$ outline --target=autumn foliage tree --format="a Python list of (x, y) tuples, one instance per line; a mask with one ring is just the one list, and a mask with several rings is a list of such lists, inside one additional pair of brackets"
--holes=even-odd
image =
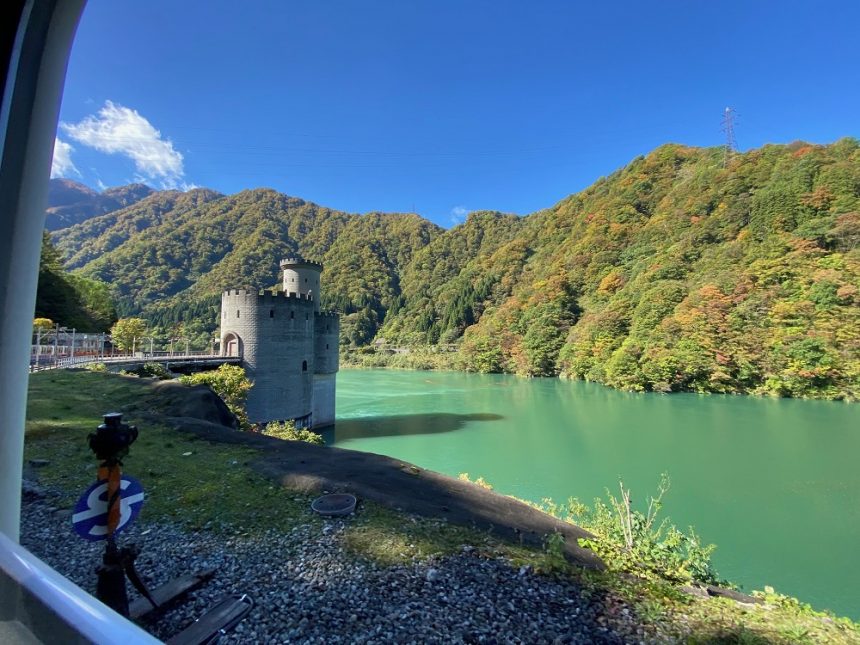
[(130, 350), (142, 340), (147, 332), (147, 325), (146, 321), (140, 318), (124, 318), (117, 321), (110, 330), (112, 342), (114, 346), (123, 351)]

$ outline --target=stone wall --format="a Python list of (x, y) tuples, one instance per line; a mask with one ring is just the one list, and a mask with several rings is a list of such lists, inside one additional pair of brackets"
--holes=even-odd
[(254, 383), (247, 400), (247, 412), (250, 423), (261, 423), (274, 420), (286, 420), (306, 416), (312, 412), (314, 360), (314, 302), (304, 297), (279, 293), (260, 293), (242, 290), (225, 292), (222, 296), (221, 342), (231, 334), (238, 336), (241, 342), (243, 363), (247, 376)]
[(315, 328), (315, 374), (329, 374), (336, 373), (339, 368), (339, 315), (332, 313), (325, 313), (316, 315)]
[(313, 378), (313, 407), (312, 428), (320, 428), (334, 424), (335, 420), (336, 373), (330, 373), (328, 374), (315, 374)]

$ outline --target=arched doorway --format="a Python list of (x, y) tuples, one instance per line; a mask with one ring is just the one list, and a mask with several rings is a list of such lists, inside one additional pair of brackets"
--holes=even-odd
[(236, 333), (230, 332), (225, 334), (221, 342), (221, 355), (228, 357), (242, 357), (242, 342), (240, 337)]

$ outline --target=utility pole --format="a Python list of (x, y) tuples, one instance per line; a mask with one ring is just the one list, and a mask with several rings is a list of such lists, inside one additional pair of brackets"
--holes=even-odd
[(737, 151), (737, 145), (734, 132), (734, 122), (736, 115), (734, 109), (730, 107), (725, 107), (722, 123), (722, 129), (726, 137), (724, 148), (725, 153), (724, 160), (724, 167), (728, 167), (731, 156)]

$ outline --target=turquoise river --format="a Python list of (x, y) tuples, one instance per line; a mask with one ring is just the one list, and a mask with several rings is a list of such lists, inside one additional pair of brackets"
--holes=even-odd
[(634, 504), (654, 492), (661, 472), (669, 472), (672, 484), (663, 509), (679, 527), (693, 526), (704, 541), (719, 545), (714, 558), (720, 574), (750, 590), (768, 585), (819, 607), (860, 620), (860, 405), (736, 396), (681, 394), (665, 395), (626, 393), (587, 383), (493, 375), (383, 370), (341, 370), (337, 382), (337, 424), (326, 440), (340, 447), (384, 454), (453, 476), (466, 472), (486, 479), (500, 492), (535, 501), (548, 497), (560, 502), (573, 495), (589, 502), (608, 487), (617, 492), (619, 476), (633, 491)]

